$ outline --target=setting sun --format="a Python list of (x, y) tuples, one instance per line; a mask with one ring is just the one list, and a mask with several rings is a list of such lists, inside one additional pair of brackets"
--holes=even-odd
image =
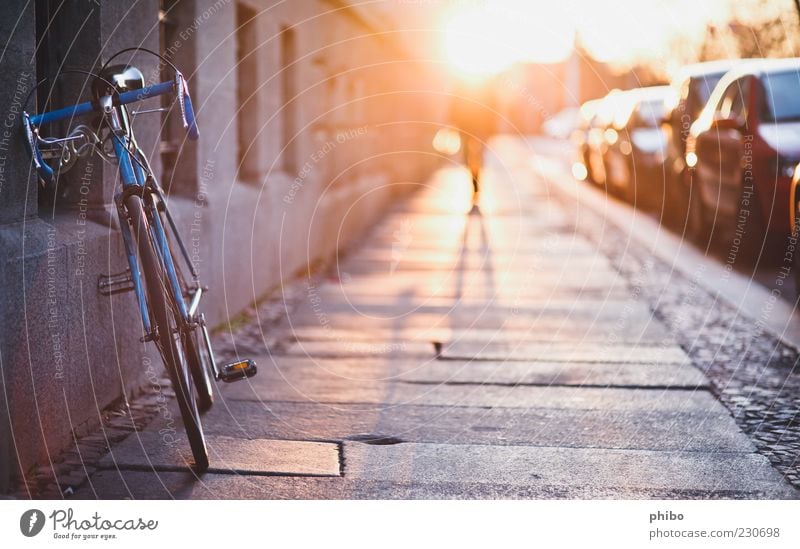
[(483, 76), (502, 71), (511, 64), (508, 46), (501, 41), (502, 34), (497, 33), (503, 28), (496, 27), (491, 19), (487, 20), (484, 9), (474, 9), (456, 14), (448, 24), (445, 34), (445, 50), (447, 58), (453, 68), (467, 76)]
[(467, 77), (485, 76), (498, 73), (519, 62), (555, 63), (566, 59), (572, 51), (575, 34), (575, 27), (571, 19), (558, 8), (537, 2), (533, 3), (508, 0), (501, 2), (488, 3), (460, 10), (448, 16), (445, 25), (444, 48), (448, 63), (458, 72)]
[(710, 0), (697, 6), (694, 0), (659, 1), (619, 0), (609, 3), (590, 0), (564, 0), (556, 3), (545, 0), (494, 0), (490, 2), (457, 2), (440, 12), (443, 34), (441, 42), (447, 64), (462, 77), (475, 78), (496, 74), (519, 62), (548, 63), (562, 62), (570, 56), (577, 41), (590, 56), (599, 61), (625, 66), (647, 59), (667, 64), (676, 47), (690, 50), (698, 45), (709, 24), (723, 24), (731, 14), (731, 0)]

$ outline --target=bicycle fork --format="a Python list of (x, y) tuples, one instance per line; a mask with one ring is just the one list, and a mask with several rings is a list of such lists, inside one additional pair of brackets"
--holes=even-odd
[[(132, 192), (118, 194), (115, 198), (126, 255), (129, 266), (127, 272), (107, 277), (101, 277), (98, 288), (105, 295), (133, 290), (137, 299), (145, 333), (141, 341), (154, 341), (159, 336), (153, 328), (138, 264), (135, 245), (129, 222), (125, 201)], [(181, 320), (179, 329), (189, 331), (200, 328), (202, 339), (202, 344), (210, 361), (213, 376), (217, 381), (231, 382), (254, 376), (257, 372), (256, 363), (249, 359), (239, 360), (219, 366), (214, 354), (205, 315), (199, 312), (200, 302), (206, 290), (195, 277), (193, 292), (188, 294), (184, 302), (184, 295), (174, 296), (182, 305), (180, 314)], [(167, 248), (163, 260), (171, 257), (166, 241), (166, 236), (163, 232), (163, 223), (150, 228), (157, 243), (161, 238)], [(152, 211), (154, 217), (158, 218), (157, 205), (152, 201), (149, 205), (145, 202), (145, 209)], [(176, 238), (183, 252), (183, 246), (175, 230)], [(167, 212), (168, 223), (174, 228), (173, 222)], [(171, 277), (171, 282), (177, 283), (177, 278)], [(174, 268), (174, 263), (169, 261), (170, 267)], [(184, 305), (188, 300), (189, 306)]]

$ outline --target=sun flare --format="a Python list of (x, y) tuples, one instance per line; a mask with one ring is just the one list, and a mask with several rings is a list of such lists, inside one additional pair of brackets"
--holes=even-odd
[(450, 14), (445, 25), (444, 50), (449, 65), (457, 72), (466, 77), (483, 77), (498, 73), (519, 62), (553, 63), (562, 61), (570, 55), (574, 43), (575, 27), (571, 19), (554, 6), (536, 2), (534, 7), (528, 2), (508, 0), (499, 2), (486, 3)]
[(721, 24), (731, 16), (731, 0), (707, 0), (699, 5), (695, 0), (616, 0), (610, 3), (587, 0), (493, 0), (454, 2), (456, 7), (441, 11), (444, 56), (451, 70), (463, 77), (478, 78), (496, 74), (519, 62), (558, 63), (572, 55), (576, 41), (596, 60), (626, 66), (644, 59), (663, 59), (670, 55), (677, 44), (690, 48), (698, 45), (710, 23)]

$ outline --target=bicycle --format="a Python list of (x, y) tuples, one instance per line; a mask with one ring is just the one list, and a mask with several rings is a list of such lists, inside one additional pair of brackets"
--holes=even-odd
[[(238, 360), (218, 367), (215, 359), (204, 314), (200, 310), (200, 300), (208, 288), (202, 285), (165, 200), (163, 191), (146, 157), (136, 142), (132, 124), (134, 117), (145, 113), (170, 111), (177, 101), (183, 125), (190, 139), (197, 140), (199, 133), (186, 80), (176, 66), (162, 56), (144, 48), (127, 48), (111, 56), (97, 73), (80, 70), (64, 70), (58, 76), (77, 73), (91, 78), (93, 100), (38, 114), (28, 114), (27, 106), (33, 93), (48, 80), (38, 82), (25, 101), (22, 117), (27, 146), (39, 178), (46, 186), (53, 186), (59, 174), (69, 170), (79, 158), (95, 153), (106, 161), (117, 162), (122, 189), (114, 198), (128, 264), (126, 272), (98, 277), (98, 290), (103, 296), (132, 291), (137, 299), (144, 332), (141, 342), (154, 342), (170, 377), (194, 459), (194, 467), (197, 472), (207, 471), (209, 460), (200, 415), (213, 405), (214, 391), (212, 380), (230, 382), (252, 377), (258, 372), (255, 362), (249, 359)], [(146, 86), (142, 71), (130, 64), (109, 64), (122, 54), (142, 52), (154, 55), (174, 71), (174, 79)], [(95, 115), (95, 127), (79, 124), (63, 138), (43, 137), (42, 126), (90, 115)], [(172, 96), (171, 107), (130, 112), (127, 106), (156, 96)], [(184, 265), (175, 260), (173, 250), (177, 246)]]

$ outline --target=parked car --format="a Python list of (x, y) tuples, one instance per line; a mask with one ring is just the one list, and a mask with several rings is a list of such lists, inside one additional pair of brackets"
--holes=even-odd
[(685, 145), (691, 126), (707, 103), (712, 92), (721, 78), (740, 61), (736, 60), (720, 60), (689, 65), (682, 68), (673, 76), (672, 85), (674, 92), (663, 127), (666, 135), (666, 157), (664, 161), (665, 191), (663, 210), (666, 217), (681, 224), (685, 222), (688, 209), (688, 198), (690, 194), (685, 162), (686, 149)]
[(622, 197), (630, 203), (651, 206), (661, 202), (664, 189), (664, 162), (666, 151), (666, 136), (661, 126), (666, 112), (666, 102), (670, 100), (673, 91), (670, 86), (654, 86), (625, 91), (618, 95), (614, 103), (614, 114), (610, 126), (604, 133), (606, 148), (604, 162), (609, 190)]
[(586, 157), (587, 179), (596, 184), (604, 186), (607, 184), (607, 178), (605, 162), (605, 155), (607, 147), (606, 133), (613, 122), (616, 102), (623, 92), (619, 90), (612, 90), (609, 94), (598, 100), (593, 106), (593, 111), (586, 135)]
[(544, 134), (555, 139), (568, 139), (571, 135), (578, 125), (581, 117), (579, 108), (575, 107), (568, 107), (563, 109), (553, 116), (547, 119), (543, 122), (542, 127)]
[(785, 254), (791, 254), (792, 270), (795, 283), (795, 291), (800, 296), (800, 162), (795, 167), (790, 188), (789, 211), (790, 226), (786, 228), (791, 232), (791, 237), (787, 242), (787, 246)]
[(786, 237), (790, 226), (790, 187), (795, 168), (800, 160), (800, 58), (790, 59), (754, 60), (738, 65), (723, 77), (713, 91), (708, 103), (692, 126), (687, 140), (685, 161), (691, 175), (690, 214), (703, 235), (715, 228), (721, 228), (730, 241), (737, 245), (737, 252), (751, 257), (763, 243), (766, 235)]
[(594, 182), (594, 179), (589, 169), (590, 152), (589, 147), (589, 132), (596, 114), (597, 109), (601, 101), (600, 99), (594, 99), (586, 102), (582, 104), (579, 110), (579, 118), (575, 129), (570, 136), (575, 149), (575, 159), (572, 170), (574, 176), (578, 179)]

